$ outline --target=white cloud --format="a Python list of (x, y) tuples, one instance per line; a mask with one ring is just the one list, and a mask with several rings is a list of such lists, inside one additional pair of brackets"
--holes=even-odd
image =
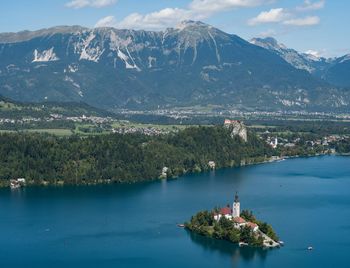
[(73, 8), (77, 9), (87, 7), (91, 7), (100, 8), (112, 5), (117, 3), (117, 0), (71, 0), (70, 2), (66, 3), (65, 7)]
[(101, 19), (95, 24), (95, 27), (108, 27), (123, 28), (130, 29), (128, 28), (137, 29), (149, 29), (156, 30), (163, 29), (167, 27), (172, 27), (180, 21), (192, 19), (201, 19), (192, 12), (193, 11), (183, 9), (175, 8), (165, 8), (165, 9), (147, 14), (133, 13), (124, 18), (122, 21), (118, 22), (114, 16), (108, 16)]
[(320, 23), (320, 18), (316, 16), (309, 16), (307, 17), (301, 18), (297, 18), (284, 21), (283, 24), (293, 26), (311, 26), (316, 25)]
[(299, 11), (303, 11), (318, 10), (324, 8), (325, 4), (325, 0), (317, 1), (318, 2), (313, 2), (309, 0), (305, 0), (303, 4), (303, 5), (296, 7), (296, 10)]
[(101, 19), (96, 23), (94, 27), (96, 28), (99, 27), (115, 27), (117, 23), (117, 22), (114, 16), (108, 16), (106, 17), (105, 17)]
[(119, 28), (146, 29), (156, 30), (163, 29), (167, 27), (172, 27), (180, 22), (184, 20), (202, 20), (210, 17), (216, 13), (236, 8), (245, 8), (257, 6), (275, 1), (276, 0), (192, 0), (187, 8), (167, 8), (157, 11), (145, 14), (135, 13), (130, 14), (118, 23), (115, 22), (115, 18), (107, 17), (100, 20), (96, 25), (106, 25)]
[(288, 17), (290, 16), (286, 10), (282, 8), (276, 8), (268, 11), (261, 12), (259, 15), (249, 20), (248, 23), (250, 25), (256, 25), (264, 23), (269, 23), (280, 22), (284, 20)]
[(193, 0), (190, 5), (190, 9), (197, 12), (209, 13), (213, 13), (223, 11), (230, 9), (239, 8), (244, 8), (258, 6), (266, 3), (273, 2), (270, 0)]
[[(118, 22), (114, 16), (108, 16), (101, 19), (96, 23), (95, 27), (111, 27), (122, 28), (141, 29), (158, 30), (173, 26), (184, 20), (202, 20), (210, 17), (217, 13), (236, 8), (248, 8), (270, 3), (276, 0), (192, 0), (187, 8), (166, 8), (153, 12), (145, 14), (137, 13), (133, 13)], [(322, 0), (315, 2), (309, 0), (305, 0), (303, 5), (295, 9), (275, 8), (268, 11), (264, 11), (248, 21), (248, 25), (256, 25), (270, 23), (277, 23), (292, 26), (309, 26), (319, 24), (320, 18), (316, 16), (310, 16), (299, 18), (296, 15), (296, 10), (303, 11), (323, 8), (326, 1)], [(114, 4), (118, 0), (72, 0), (67, 6), (78, 8), (89, 6), (94, 7), (100, 7)]]
[(299, 27), (316, 25), (320, 23), (320, 18), (317, 16), (312, 16), (298, 17), (298, 11), (306, 11), (317, 10), (323, 8), (325, 4), (325, 0), (321, 0), (316, 2), (309, 0), (305, 0), (303, 5), (297, 7), (293, 9), (277, 8), (272, 9), (268, 11), (264, 11), (259, 14), (255, 17), (248, 20), (248, 25), (253, 26), (266, 23), (273, 23), (282, 24), (288, 26), (295, 26)]
[(133, 13), (129, 15), (121, 21), (116, 25), (119, 28), (147, 29), (151, 29), (155, 30), (162, 29), (176, 25), (179, 21), (191, 19), (199, 19), (201, 18), (190, 10), (181, 9), (177, 8), (166, 8), (159, 11), (154, 12), (146, 14)]
[(318, 58), (322, 57), (322, 52), (320, 51), (312, 50), (308, 50), (304, 52), (305, 54), (310, 55), (314, 57)]

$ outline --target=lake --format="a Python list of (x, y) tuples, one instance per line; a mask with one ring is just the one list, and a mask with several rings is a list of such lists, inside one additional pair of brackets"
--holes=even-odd
[[(160, 181), (130, 185), (50, 188), (29, 188), (13, 191), (6, 189), (0, 189), (0, 267), (46, 267), (192, 267), (328, 267), (349, 267), (350, 239), (350, 157), (326, 156), (322, 157), (290, 159), (280, 162), (238, 168), (218, 170), (213, 172), (184, 176), (176, 180)], [(192, 234), (175, 225), (187, 220), (196, 212), (233, 202), (235, 191), (239, 191), (241, 208), (253, 210), (257, 217), (270, 223), (285, 243), (285, 248), (269, 250), (242, 248), (224, 241), (218, 241)], [(305, 250), (310, 244), (314, 247), (313, 251)]]

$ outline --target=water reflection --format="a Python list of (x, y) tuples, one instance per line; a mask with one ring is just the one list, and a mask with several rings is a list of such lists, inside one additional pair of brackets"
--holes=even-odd
[(263, 263), (269, 254), (270, 250), (266, 249), (255, 248), (245, 247), (239, 247), (239, 246), (226, 241), (224, 241), (213, 239), (196, 234), (187, 230), (187, 232), (192, 242), (202, 247), (206, 251), (219, 254), (225, 257), (230, 256), (232, 261), (232, 267), (237, 267), (237, 265), (243, 261), (244, 262), (259, 261)]
[(12, 189), (5, 189), (7, 190), (7, 194), (10, 194), (11, 196), (14, 200), (18, 200), (22, 199), (26, 197), (26, 188), (24, 187), (20, 188)]

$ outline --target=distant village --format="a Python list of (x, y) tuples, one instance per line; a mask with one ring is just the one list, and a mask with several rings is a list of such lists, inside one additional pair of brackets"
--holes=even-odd
[(212, 106), (214, 107), (208, 107), (205, 109), (202, 107), (183, 107), (167, 109), (163, 108), (159, 108), (154, 110), (143, 111), (137, 110), (120, 109), (116, 109), (115, 112), (126, 115), (146, 115), (165, 116), (170, 117), (176, 119), (183, 119), (197, 116), (214, 117), (240, 118), (251, 119), (261, 119), (272, 118), (284, 120), (287, 120), (288, 117), (293, 118), (302, 118), (327, 119), (341, 119), (346, 120), (350, 119), (350, 114), (346, 113), (342, 114), (333, 112), (317, 112), (295, 111), (244, 111), (236, 109), (224, 108), (218, 107)]
[[(350, 135), (328, 135), (321, 138), (320, 138), (313, 140), (306, 140), (305, 143), (306, 143), (308, 147), (313, 148), (317, 146), (323, 146), (324, 148), (324, 153), (329, 153), (333, 154), (336, 153), (335, 149), (330, 145), (332, 144), (346, 140), (350, 138)], [(281, 137), (278, 137), (278, 135), (274, 135), (269, 133), (270, 132), (265, 132), (264, 135), (261, 135), (265, 140), (267, 144), (269, 144), (272, 148), (276, 149), (278, 146), (288, 148), (292, 148), (298, 146), (299, 143), (301, 139), (298, 137), (289, 139)]]
[[(120, 120), (112, 117), (90, 116), (83, 115), (77, 116), (67, 116), (57, 113), (53, 113), (48, 116), (42, 117), (2, 118), (0, 118), (0, 127), (5, 130), (8, 129), (22, 129), (21, 127), (33, 124), (63, 122), (71, 122), (78, 125), (87, 124), (92, 124), (91, 130), (85, 129), (92, 134), (95, 130), (106, 132), (121, 134), (139, 133), (150, 136), (156, 136), (178, 131), (178, 129), (161, 128), (145, 124), (139, 124), (133, 125), (127, 120)], [(207, 110), (194, 107), (192, 108), (183, 108), (159, 109), (148, 111), (135, 111), (122, 109), (114, 111), (122, 115), (140, 115), (165, 116), (176, 120), (177, 124), (182, 124), (182, 120), (193, 118), (199, 116), (212, 117), (243, 118), (247, 120), (257, 120), (267, 118), (271, 120), (285, 121), (286, 119), (309, 117), (319, 120), (323, 119), (350, 120), (350, 114), (342, 114), (319, 112), (310, 113), (301, 111), (267, 112), (259, 111), (249, 112), (245, 112), (237, 110), (231, 110), (216, 108), (212, 108)], [(289, 139), (267, 132), (259, 134), (272, 148), (283, 147), (289, 148), (294, 147), (298, 144), (298, 138)], [(308, 146), (313, 147), (318, 145), (327, 146), (332, 143), (341, 141), (345, 139), (349, 139), (350, 135), (329, 135), (316, 140), (312, 140), (308, 141)], [(239, 120), (219, 119), (224, 121), (225, 126), (241, 122)], [(237, 129), (237, 133), (246, 141), (245, 128)], [(81, 131), (84, 132), (84, 126)]]
[[(136, 133), (143, 134), (149, 136), (156, 136), (161, 135), (168, 134), (172, 131), (177, 131), (177, 129), (172, 129), (170, 132), (169, 128), (159, 128), (151, 126), (146, 125), (142, 126), (134, 126), (127, 120), (119, 120), (109, 117), (87, 116), (84, 115), (80, 116), (69, 116), (69, 117), (59, 114), (50, 114), (50, 117), (38, 118), (34, 118), (32, 117), (16, 119), (6, 118), (0, 118), (0, 125), (10, 125), (19, 126), (32, 123), (38, 123), (43, 122), (47, 123), (54, 122), (71, 122), (81, 124), (90, 124), (95, 126), (101, 130), (108, 132), (120, 134), (131, 134)], [(118, 125), (118, 127), (113, 127), (114, 124)], [(82, 132), (84, 129), (82, 126)]]

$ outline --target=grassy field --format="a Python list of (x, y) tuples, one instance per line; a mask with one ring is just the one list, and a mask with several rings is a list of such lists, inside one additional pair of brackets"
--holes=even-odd
[(167, 130), (171, 131), (184, 129), (190, 126), (188, 125), (168, 125), (150, 124), (145, 124), (129, 122), (119, 121), (121, 122), (116, 122), (113, 124), (112, 125), (113, 128), (128, 127), (141, 128), (155, 128), (163, 130)]
[(69, 129), (26, 129), (24, 130), (17, 131), (15, 130), (0, 130), (0, 133), (45, 133), (60, 136), (68, 136), (73, 134), (73, 132)]
[(15, 133), (18, 131), (8, 130), (0, 130), (0, 133)]
[(101, 135), (109, 134), (112, 132), (110, 131), (104, 130), (100, 132), (95, 131), (91, 132), (86, 132), (79, 130), (82, 128), (87, 128), (85, 129), (92, 128), (92, 129), (97, 127), (96, 126), (92, 124), (88, 124), (76, 123), (75, 125), (75, 129), (73, 131), (74, 134), (81, 136)]
[(71, 130), (69, 129), (28, 129), (30, 130), (25, 130), (22, 132), (46, 133), (55, 135), (60, 136), (68, 136), (73, 134)]
[(247, 126), (248, 128), (257, 129), (263, 129), (272, 128), (276, 128), (276, 126), (264, 125), (250, 125), (252, 126)]

